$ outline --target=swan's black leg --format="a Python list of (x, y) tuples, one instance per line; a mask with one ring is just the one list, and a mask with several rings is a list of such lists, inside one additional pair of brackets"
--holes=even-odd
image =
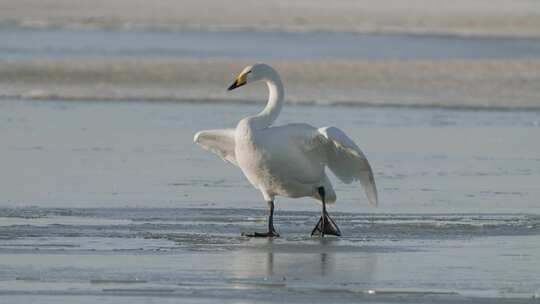
[(269, 210), (268, 223), (268, 232), (264, 233), (257, 232), (251, 233), (242, 233), (243, 236), (252, 237), (279, 237), (279, 235), (276, 231), (273, 224), (274, 203), (273, 201), (268, 201), (270, 202), (267, 202)]
[(341, 233), (336, 223), (331, 219), (326, 210), (325, 195), (325, 191), (323, 187), (319, 187), (318, 190), (322, 203), (322, 213), (321, 217), (319, 221), (313, 230), (311, 234), (312, 236), (317, 234), (322, 237), (326, 234), (330, 235), (341, 236)]

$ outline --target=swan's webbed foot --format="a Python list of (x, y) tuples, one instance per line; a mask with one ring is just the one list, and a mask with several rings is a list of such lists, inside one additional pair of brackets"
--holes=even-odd
[(318, 235), (322, 237), (324, 237), (324, 235), (330, 235), (341, 236), (341, 232), (338, 226), (337, 225), (330, 216), (326, 213), (319, 219), (319, 220), (317, 224), (314, 228), (311, 233), (311, 236)]
[(341, 236), (341, 232), (338, 227), (336, 223), (331, 219), (326, 210), (325, 194), (325, 190), (322, 186), (317, 189), (320, 196), (322, 204), (322, 214), (320, 220), (312, 231), (310, 236), (317, 235), (324, 237), (325, 233), (326, 235), (330, 235)]

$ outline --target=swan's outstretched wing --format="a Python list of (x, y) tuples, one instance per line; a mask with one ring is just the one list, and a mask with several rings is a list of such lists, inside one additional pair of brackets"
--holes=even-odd
[(311, 141), (312, 148), (323, 154), (323, 160), (334, 174), (342, 181), (346, 183), (350, 183), (354, 181), (359, 180), (363, 187), (367, 195), (370, 205), (378, 206), (378, 197), (372, 169), (367, 159), (364, 154), (356, 144), (342, 131), (334, 127), (325, 127), (316, 130)]
[(235, 129), (217, 129), (215, 130), (209, 130), (201, 131), (195, 134), (194, 138), (194, 142), (200, 145), (205, 149), (214, 153), (218, 155), (225, 160), (237, 166), (238, 166), (235, 156)]

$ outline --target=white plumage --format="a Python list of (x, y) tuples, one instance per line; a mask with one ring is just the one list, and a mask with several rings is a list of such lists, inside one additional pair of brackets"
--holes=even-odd
[(245, 67), (229, 89), (233, 89), (247, 83), (262, 80), (267, 83), (269, 90), (269, 100), (263, 111), (256, 115), (244, 118), (240, 121), (235, 129), (208, 130), (199, 132), (194, 136), (194, 141), (206, 149), (218, 155), (227, 161), (239, 167), (252, 185), (260, 191), (271, 207), (269, 222), (269, 234), (273, 229), (272, 222), (274, 196), (297, 197), (312, 197), (323, 202), (323, 217), (326, 212), (324, 203), (334, 203), (337, 197), (325, 172), (325, 165), (344, 183), (360, 181), (365, 190), (369, 203), (374, 206), (378, 205), (377, 192), (371, 167), (364, 154), (356, 144), (342, 131), (334, 127), (316, 128), (307, 124), (292, 124), (271, 127), (282, 107), (284, 94), (280, 77), (274, 69), (264, 63)]

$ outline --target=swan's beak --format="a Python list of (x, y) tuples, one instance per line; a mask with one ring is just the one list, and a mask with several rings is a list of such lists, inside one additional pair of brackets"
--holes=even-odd
[(247, 82), (247, 73), (242, 73), (237, 77), (233, 83), (229, 86), (228, 90), (230, 91), (241, 86), (245, 85)]

